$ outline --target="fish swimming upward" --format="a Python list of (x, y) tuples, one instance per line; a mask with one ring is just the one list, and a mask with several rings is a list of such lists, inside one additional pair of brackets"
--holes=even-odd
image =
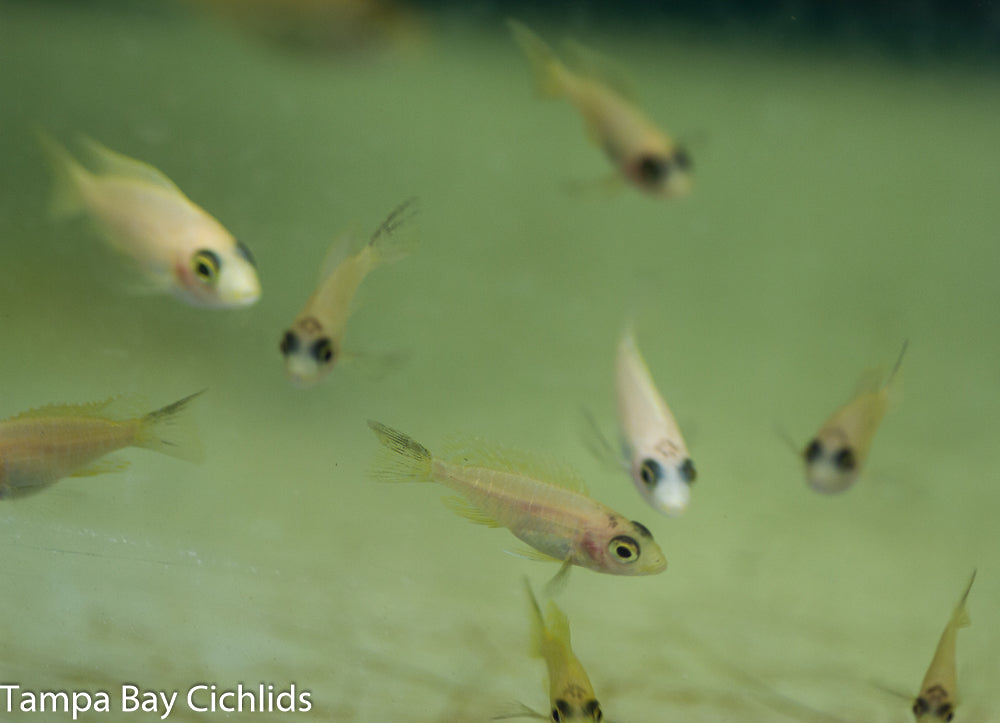
[(459, 493), (460, 498), (446, 500), (452, 509), (473, 522), (493, 527), (505, 527), (531, 548), (520, 556), (564, 563), (560, 573), (574, 565), (607, 574), (636, 576), (662, 573), (668, 565), (659, 547), (646, 527), (623, 516), (585, 494), (580, 481), (569, 475), (559, 482), (545, 479), (556, 475), (544, 471), (544, 464), (517, 453), (485, 449), (469, 449), (456, 452), (452, 460), (440, 459), (405, 434), (370, 420), (369, 426), (385, 449), (382, 464), (374, 470), (379, 480), (437, 482)]
[(628, 93), (611, 79), (599, 77), (597, 65), (607, 65), (606, 61), (598, 62), (595, 54), (590, 51), (579, 52), (590, 57), (593, 70), (589, 72), (570, 69), (538, 35), (517, 21), (507, 20), (510, 30), (531, 64), (538, 93), (544, 97), (567, 98), (582, 115), (589, 139), (602, 148), (621, 176), (646, 193), (661, 198), (673, 198), (689, 195), (692, 183), (692, 162), (687, 152), (656, 125), (627, 97)]
[(130, 416), (126, 400), (116, 398), (88, 404), (47, 406), (22, 413), (0, 423), (0, 499), (21, 497), (36, 493), (67, 477), (95, 475), (124, 469), (124, 463), (101, 459), (109, 453), (128, 447), (140, 447), (190, 461), (198, 461), (203, 457), (202, 447), (193, 428), (184, 415), (190, 403), (203, 392), (198, 392), (159, 409), (140, 416)]
[(113, 151), (90, 139), (81, 142), (96, 170), (89, 171), (47, 134), (38, 132), (39, 139), (55, 170), (56, 186), (52, 205), (53, 213), (59, 217), (85, 213), (113, 248), (134, 262), (141, 276), (137, 287), (170, 294), (189, 304), (206, 307), (227, 308), (247, 306), (259, 300), (261, 290), (253, 257), (248, 248), (240, 242), (214, 218), (186, 197), (174, 183), (152, 166)]

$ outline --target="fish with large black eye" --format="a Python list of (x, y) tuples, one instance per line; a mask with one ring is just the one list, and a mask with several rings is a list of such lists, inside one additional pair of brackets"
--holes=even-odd
[[(691, 163), (689, 154), (644, 114), (630, 96), (634, 95), (621, 78), (612, 73), (600, 72), (597, 66), (611, 67), (607, 61), (585, 64), (592, 67), (568, 67), (539, 36), (518, 21), (508, 21), (511, 32), (530, 62), (539, 94), (547, 97), (565, 98), (576, 107), (583, 119), (589, 139), (602, 148), (617, 170), (615, 179), (624, 179), (648, 194), (661, 198), (673, 198), (689, 195), (692, 186)], [(585, 56), (597, 58), (593, 51), (585, 51)]]
[(696, 478), (696, 471), (677, 423), (656, 386), (629, 327), (619, 343), (616, 365), (616, 382), (618, 401), (618, 413), (627, 465), (636, 488), (646, 502), (661, 513), (674, 517), (681, 515), (688, 507), (691, 493), (690, 489)]
[[(807, 482), (815, 491), (827, 494), (840, 493), (850, 488), (856, 481), (869, 453), (874, 436), (889, 405), (892, 386), (907, 347), (905, 342), (894, 367), (888, 375), (867, 375), (857, 395), (849, 402), (835, 411), (802, 452)], [(879, 376), (886, 376), (883, 382)]]
[(373, 269), (407, 255), (412, 245), (412, 239), (397, 232), (415, 213), (416, 199), (409, 199), (393, 210), (373, 233), (367, 243), (357, 253), (347, 254), (351, 239), (346, 238), (334, 244), (324, 265), (319, 285), (309, 298), (289, 329), (284, 332), (279, 347), (285, 361), (286, 375), (293, 384), (300, 387), (316, 385), (336, 366), (343, 356), (342, 343), (351, 311), (352, 301), (361, 283)]

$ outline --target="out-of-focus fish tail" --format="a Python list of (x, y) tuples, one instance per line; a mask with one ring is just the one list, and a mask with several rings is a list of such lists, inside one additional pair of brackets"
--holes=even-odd
[(559, 97), (566, 94), (566, 78), (568, 71), (548, 44), (525, 25), (513, 19), (508, 19), (507, 24), (515, 40), (527, 57), (532, 68), (537, 93), (544, 97)]
[(418, 198), (412, 197), (407, 199), (397, 206), (378, 227), (372, 235), (368, 244), (374, 255), (373, 265), (380, 265), (390, 263), (406, 256), (413, 252), (417, 245), (416, 235), (413, 230), (412, 220), (419, 210)]
[(51, 166), (55, 177), (54, 189), (50, 203), (50, 212), (55, 218), (76, 215), (84, 210), (85, 202), (82, 192), (82, 185), (91, 175), (69, 152), (66, 148), (43, 129), (35, 128), (35, 135)]
[(141, 420), (141, 429), (135, 445), (188, 461), (197, 462), (204, 460), (204, 449), (196, 429), (189, 415), (184, 414), (190, 403), (206, 390), (202, 390), (166, 406), (148, 413)]
[(411, 481), (428, 482), (432, 481), (432, 455), (426, 448), (405, 434), (373, 420), (368, 420), (368, 424), (383, 447), (384, 454), (377, 462), (372, 471), (373, 476), (380, 481)]
[(531, 645), (530, 652), (535, 657), (543, 657), (543, 645), (546, 633), (544, 617), (540, 606), (526, 576), (524, 579), (525, 586), (531, 607)]

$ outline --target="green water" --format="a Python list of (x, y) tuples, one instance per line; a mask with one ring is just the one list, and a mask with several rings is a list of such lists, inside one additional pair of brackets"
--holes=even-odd
[[(181, 13), (125, 14), (18, 3), (0, 6), (0, 314), (3, 330), (1, 417), (50, 402), (80, 402), (133, 392), (157, 406), (206, 387), (194, 411), (209, 456), (198, 466), (131, 449), (128, 472), (63, 481), (45, 493), (1, 506), (4, 588), (0, 600), (0, 679), (33, 690), (110, 690), (113, 712), (84, 715), (85, 720), (157, 720), (120, 711), (122, 683), (182, 693), (198, 683), (310, 690), (312, 711), (257, 719), (418, 722), (487, 720), (520, 702), (545, 711), (544, 666), (528, 655), (529, 620), (521, 576), (540, 587), (556, 569), (503, 554), (515, 542), (507, 532), (469, 525), (440, 504), (437, 487), (378, 485), (367, 474), (376, 446), (364, 419), (375, 418), (409, 432), (433, 450), (455, 434), (475, 435), (573, 462), (600, 500), (649, 526), (670, 560), (664, 575), (633, 580), (575, 570), (559, 602), (570, 617), (576, 648), (612, 721), (907, 721), (909, 702), (882, 689), (915, 694), (943, 627), (973, 567), (979, 570), (969, 605), (974, 624), (959, 637), (959, 721), (996, 721), (1000, 598), (996, 454), (1000, 395), (996, 152), (1000, 78), (994, 69), (932, 61), (899, 63), (866, 49), (784, 50), (657, 27), (627, 34), (593, 27), (581, 38), (629, 66), (648, 113), (691, 144), (697, 176), (692, 198), (665, 204), (628, 190), (613, 198), (566, 193), (567, 182), (601, 178), (609, 169), (567, 104), (533, 99), (526, 65), (500, 23), (428, 18), (425, 44), (404, 52), (329, 59), (281, 53), (223, 25)], [(259, 262), (264, 298), (247, 311), (210, 311), (128, 291), (128, 276), (83, 223), (55, 223), (45, 214), (51, 176), (30, 132), (40, 126), (66, 141), (83, 132), (161, 169), (252, 248)], [(344, 344), (360, 354), (402, 353), (406, 362), (382, 375), (348, 362), (317, 389), (293, 390), (284, 379), (277, 341), (312, 289), (326, 246), (345, 228), (371, 229), (399, 200), (420, 196), (420, 252), (367, 279)], [(646, 507), (627, 480), (587, 454), (582, 408), (614, 429), (613, 352), (626, 316), (687, 437), (700, 474), (687, 515), (672, 521)], [(884, 421), (860, 483), (840, 498), (813, 494), (778, 428), (803, 445), (869, 366), (891, 363), (906, 337), (902, 397)], [(180, 701), (169, 720), (221, 719), (189, 710)], [(70, 720), (68, 715), (23, 714), (21, 720)]]

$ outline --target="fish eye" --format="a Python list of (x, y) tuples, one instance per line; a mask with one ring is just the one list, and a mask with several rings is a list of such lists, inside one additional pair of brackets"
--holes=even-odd
[(595, 721), (601, 721), (603, 718), (603, 714), (597, 699), (592, 699), (584, 704), (583, 709), (584, 713), (591, 719)]
[(685, 458), (679, 468), (679, 473), (683, 481), (689, 484), (693, 483), (697, 477), (697, 472), (694, 466), (693, 461), (689, 458)]
[(563, 719), (564, 715), (567, 718), (571, 717), (573, 712), (572, 708), (566, 700), (562, 699), (557, 699), (551, 713), (551, 718), (554, 723), (560, 723)]
[(638, 543), (632, 538), (628, 536), (617, 536), (610, 541), (609, 550), (619, 561), (629, 564), (638, 560), (640, 551)]
[(558, 709), (554, 707), (551, 712), (551, 716), (550, 717), (553, 723), (561, 723), (561, 717), (560, 713)]
[(818, 460), (822, 453), (822, 445), (818, 439), (814, 438), (808, 445), (803, 454), (804, 458), (807, 463), (811, 464)]
[(241, 241), (237, 240), (236, 243), (236, 248), (237, 254), (246, 260), (249, 264), (255, 268), (257, 267), (255, 257), (247, 245)]
[(645, 156), (640, 159), (638, 166), (639, 176), (644, 184), (653, 185), (657, 185), (663, 181), (669, 173), (669, 164), (664, 159), (653, 156)]
[(322, 337), (315, 342), (311, 349), (312, 356), (318, 361), (325, 364), (330, 363), (334, 357), (334, 353), (332, 345), (328, 338)]
[(298, 350), (300, 343), (296, 334), (292, 331), (288, 329), (283, 336), (280, 345), (280, 350), (282, 355), (286, 356)]
[(195, 253), (192, 259), (192, 268), (196, 276), (202, 281), (210, 284), (216, 281), (221, 265), (221, 261), (218, 255), (210, 250), (204, 249)]
[(646, 458), (642, 463), (639, 472), (641, 480), (648, 486), (653, 487), (662, 477), (662, 469), (658, 462), (651, 458)]
[(686, 150), (682, 147), (678, 146), (675, 150), (673, 158), (675, 165), (681, 170), (689, 170), (692, 166), (692, 161), (690, 156)]
[(834, 463), (838, 470), (846, 472), (853, 470), (856, 466), (856, 460), (853, 451), (849, 448), (844, 448), (837, 453), (834, 457)]
[(929, 710), (929, 706), (925, 698), (919, 696), (914, 703), (912, 707), (912, 711), (914, 715), (919, 716), (925, 713)]

